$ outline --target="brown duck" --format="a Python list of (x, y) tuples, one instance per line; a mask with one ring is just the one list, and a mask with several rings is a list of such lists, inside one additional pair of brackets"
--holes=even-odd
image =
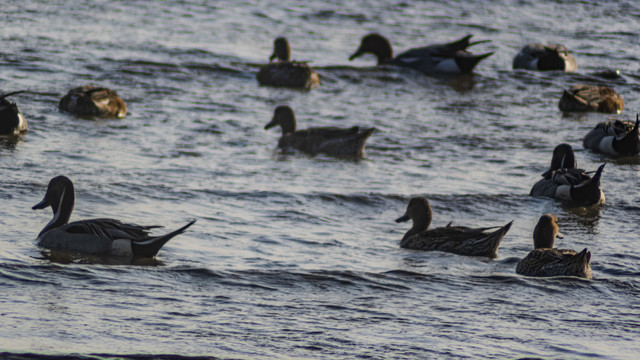
[(545, 277), (554, 276), (576, 276), (588, 279), (592, 279), (592, 271), (590, 265), (591, 254), (586, 248), (579, 253), (573, 250), (559, 249), (553, 247), (555, 239), (558, 235), (558, 231), (557, 216), (550, 214), (545, 214), (540, 219), (534, 230), (533, 236), (535, 249), (529, 253), (526, 257), (520, 260), (516, 268), (516, 272), (521, 275)]
[(80, 116), (90, 117), (119, 118), (123, 118), (127, 112), (127, 107), (124, 101), (119, 97), (115, 91), (103, 87), (99, 87), (91, 85), (86, 85), (71, 89), (61, 100), (59, 104), (60, 109), (74, 114)]
[(341, 157), (362, 157), (366, 141), (371, 135), (376, 128), (363, 128), (356, 126), (350, 128), (320, 127), (310, 128), (303, 130), (296, 130), (296, 121), (294, 112), (289, 106), (280, 106), (276, 108), (272, 120), (263, 128), (268, 129), (278, 125), (282, 128), (282, 135), (278, 143), (278, 147), (283, 148), (293, 148), (312, 155), (323, 153), (329, 155)]
[(624, 101), (618, 93), (610, 87), (604, 86), (597, 86), (581, 84), (574, 86), (567, 90), (564, 90), (558, 105), (560, 110), (566, 112), (596, 112), (618, 114), (624, 109)]
[[(432, 219), (432, 210), (427, 198), (417, 197), (410, 200), (405, 214), (396, 220), (396, 222), (404, 222), (410, 219), (413, 221), (413, 226), (404, 236), (399, 245), (403, 248), (427, 251), (441, 251), (470, 256), (484, 256), (492, 258), (497, 257), (497, 251), (502, 239), (511, 227), (513, 221), (501, 227), (472, 228), (461, 226), (451, 226), (451, 223), (444, 227), (428, 229)], [(485, 231), (498, 228), (492, 232)]]
[(278, 61), (262, 66), (257, 75), (257, 79), (260, 85), (265, 85), (283, 87), (288, 87), (308, 89), (318, 86), (320, 81), (317, 73), (311, 69), (309, 65), (303, 62), (290, 61), (290, 55), (291, 51), (289, 43), (285, 37), (280, 37), (274, 40), (274, 51), (270, 58), (270, 61), (277, 58)]

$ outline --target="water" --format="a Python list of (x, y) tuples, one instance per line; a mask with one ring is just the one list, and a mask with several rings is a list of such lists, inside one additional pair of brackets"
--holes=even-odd
[[(0, 350), (17, 359), (21, 353), (97, 355), (106, 358), (135, 354), (259, 359), (446, 358), (516, 358), (525, 357), (635, 359), (640, 350), (640, 278), (636, 228), (640, 217), (640, 161), (638, 157), (614, 160), (582, 149), (581, 138), (607, 114), (564, 115), (556, 109), (562, 89), (581, 82), (610, 84), (627, 102), (621, 118), (632, 119), (640, 107), (639, 36), (640, 6), (632, 1), (534, 2), (435, 1), (423, 2), (315, 2), (304, 6), (292, 1), (242, 1), (213, 5), (192, 0), (156, 2), (136, 1), (87, 2), (22, 0), (5, 2), (0, 10), (4, 28), (0, 53), (0, 91), (29, 90), (13, 98), (29, 121), (30, 131), (16, 142), (3, 140), (0, 150), (0, 320)], [(76, 207), (72, 219), (112, 217), (142, 224), (161, 224), (172, 230), (197, 217), (197, 224), (162, 248), (156, 261), (130, 264), (111, 259), (72, 258), (39, 250), (33, 240), (51, 217), (49, 210), (36, 212), (30, 208), (42, 199), (49, 178), (61, 174), (69, 176), (76, 186)], [(476, 53), (496, 51), (479, 65), (475, 76), (439, 80), (404, 70), (376, 69), (370, 55), (348, 63), (362, 36), (374, 30), (388, 36), (396, 53), (418, 45), (449, 41), (472, 32), (475, 40), (492, 39), (473, 48)], [(413, 195), (427, 195), (434, 209), (434, 227), (453, 222), (477, 227), (515, 222), (494, 260), (400, 249), (397, 244), (409, 225), (393, 223)], [(296, 112), (300, 127), (370, 125), (379, 129), (369, 140), (365, 158), (359, 162), (281, 153), (275, 148), (279, 132), (263, 130), (276, 105), (289, 104)], [(608, 202), (597, 209), (572, 209), (548, 199), (529, 198), (529, 189), (549, 164), (552, 148), (563, 141), (574, 145), (579, 166), (592, 171), (607, 160), (602, 182)], [(536, 279), (515, 275), (516, 262), (532, 248), (532, 229), (542, 213), (557, 213), (563, 238), (558, 246), (592, 250), (593, 281), (569, 278)], [(266, 63), (275, 36), (287, 35), (296, 60), (310, 60), (322, 78), (322, 86), (309, 92), (256, 86), (256, 64)], [(124, 120), (86, 121), (57, 111), (57, 102), (72, 87), (87, 83), (101, 84), (117, 91), (126, 101), (130, 112)], [(580, 66), (576, 74), (540, 73), (510, 70), (512, 57), (524, 44), (534, 41), (562, 43), (572, 50)], [(589, 74), (604, 69), (620, 69), (622, 80), (603, 80)]]

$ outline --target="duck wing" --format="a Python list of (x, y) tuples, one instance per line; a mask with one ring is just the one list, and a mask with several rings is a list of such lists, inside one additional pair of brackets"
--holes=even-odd
[(516, 272), (523, 275), (536, 276), (560, 276), (564, 275), (573, 276), (591, 277), (591, 271), (589, 263), (590, 259), (590, 253), (586, 248), (578, 254), (575, 250), (543, 248), (545, 249), (535, 249), (519, 262), (516, 269)]
[(551, 171), (549, 170), (542, 174), (543, 178), (534, 184), (530, 192), (530, 196), (538, 196), (554, 198), (556, 197), (556, 191), (558, 187), (564, 185), (571, 186), (575, 186), (591, 179), (591, 177), (584, 169), (570, 169), (564, 168)]
[(83, 234), (98, 237), (104, 240), (108, 240), (112, 241), (118, 239), (124, 239), (134, 241), (143, 241), (149, 239), (149, 229), (158, 228), (162, 226), (141, 226), (136, 224), (124, 223), (118, 220), (105, 218), (100, 219), (95, 219), (72, 222), (60, 228), (64, 232), (72, 234)]
[(361, 155), (367, 138), (372, 134), (375, 128), (363, 128), (356, 126), (349, 128), (323, 127), (312, 128), (297, 131), (293, 133), (282, 136), (279, 142), (281, 148), (291, 147), (304, 152), (314, 155), (318, 153), (324, 153), (336, 156), (356, 156)]

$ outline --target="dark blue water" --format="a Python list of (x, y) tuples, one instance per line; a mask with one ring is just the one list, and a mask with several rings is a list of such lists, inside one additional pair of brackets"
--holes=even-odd
[[(134, 359), (204, 356), (212, 358), (284, 359), (561, 358), (635, 359), (640, 350), (640, 277), (636, 227), (640, 219), (640, 161), (637, 157), (614, 160), (581, 149), (582, 137), (607, 114), (563, 115), (556, 107), (563, 89), (582, 82), (612, 85), (627, 102), (621, 118), (632, 119), (640, 109), (640, 39), (637, 35), (640, 7), (634, 2), (484, 2), (480, 1), (372, 2), (320, 2), (303, 5), (289, 1), (247, 1), (213, 4), (191, 1), (54, 2), (25, 0), (5, 2), (0, 10), (3, 27), (0, 54), (0, 91), (29, 90), (13, 98), (29, 121), (30, 131), (19, 139), (0, 141), (0, 351), (5, 358), (69, 356)], [(30, 210), (43, 197), (49, 179), (61, 173), (71, 177), (76, 187), (76, 206), (72, 219), (111, 217), (142, 224), (161, 224), (172, 230), (197, 217), (198, 223), (163, 247), (156, 260), (131, 263), (117, 259), (82, 258), (39, 250), (34, 241), (52, 214)], [(496, 52), (477, 67), (475, 76), (439, 79), (408, 71), (375, 68), (373, 56), (348, 62), (363, 35), (374, 30), (388, 36), (397, 53), (411, 47), (453, 40), (468, 34), (493, 41), (475, 46), (475, 52)], [(471, 226), (499, 225), (515, 219), (494, 260), (400, 249), (398, 243), (408, 226), (392, 221), (403, 213), (410, 196), (427, 195), (434, 209), (434, 227), (453, 222)], [(356, 161), (282, 153), (276, 149), (278, 131), (263, 131), (276, 106), (286, 104), (295, 110), (300, 127), (371, 125), (379, 129), (369, 140), (364, 160)], [(575, 147), (579, 166), (590, 171), (609, 160), (602, 179), (607, 204), (595, 209), (571, 209), (551, 200), (530, 198), (527, 193), (548, 165), (553, 147), (563, 141)], [(569, 278), (536, 279), (515, 275), (516, 262), (532, 248), (532, 230), (542, 213), (556, 213), (563, 236), (559, 247), (591, 250), (594, 281)], [(257, 64), (267, 62), (275, 36), (288, 36), (294, 59), (310, 61), (322, 78), (322, 86), (309, 92), (257, 86)], [(58, 111), (57, 101), (73, 86), (96, 83), (117, 90), (130, 109), (125, 119), (89, 121)], [(572, 75), (511, 70), (511, 59), (523, 45), (535, 41), (564, 44), (574, 52), (580, 70)], [(603, 69), (619, 69), (623, 78), (609, 81), (590, 75)]]

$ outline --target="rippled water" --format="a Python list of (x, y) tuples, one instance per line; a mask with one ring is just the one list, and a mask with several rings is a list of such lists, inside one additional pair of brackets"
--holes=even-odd
[[(627, 102), (621, 118), (632, 119), (640, 108), (640, 39), (637, 35), (640, 7), (633, 1), (531, 2), (438, 1), (416, 2), (315, 2), (304, 6), (292, 1), (237, 1), (213, 5), (196, 1), (7, 1), (0, 9), (3, 28), (0, 55), (0, 91), (29, 90), (13, 98), (29, 121), (30, 131), (18, 141), (0, 140), (0, 351), (16, 359), (23, 353), (115, 356), (137, 354), (198, 355), (225, 358), (517, 358), (521, 357), (633, 359), (640, 351), (640, 278), (636, 228), (640, 217), (640, 158), (613, 159), (582, 150), (581, 139), (606, 114), (564, 115), (556, 109), (562, 89), (581, 82), (610, 84)], [(162, 224), (171, 230), (196, 217), (197, 224), (165, 246), (154, 262), (124, 264), (112, 259), (80, 259), (38, 250), (34, 240), (52, 214), (30, 210), (43, 197), (49, 179), (58, 174), (68, 175), (76, 185), (76, 209), (72, 218), (113, 217), (143, 224)], [(373, 30), (388, 36), (397, 53), (410, 47), (453, 40), (469, 33), (492, 42), (475, 46), (476, 53), (496, 51), (476, 68), (476, 76), (438, 79), (405, 70), (373, 68), (373, 56), (347, 62), (362, 36)], [(397, 244), (409, 225), (393, 223), (413, 195), (427, 195), (434, 209), (434, 224), (499, 225), (515, 219), (494, 260), (400, 249)], [(379, 130), (369, 139), (366, 156), (360, 162), (282, 153), (275, 149), (279, 132), (263, 130), (276, 105), (289, 104), (296, 112), (300, 127), (372, 125)], [(591, 170), (608, 160), (602, 182), (608, 203), (597, 209), (570, 209), (551, 200), (529, 198), (529, 189), (548, 165), (553, 147), (562, 141), (574, 145), (580, 167)], [(569, 278), (536, 279), (515, 275), (515, 263), (532, 248), (532, 229), (542, 213), (558, 214), (563, 248), (591, 249), (594, 281)], [(275, 36), (288, 36), (294, 59), (311, 61), (323, 80), (320, 87), (309, 92), (257, 86), (255, 64), (266, 63)], [(124, 120), (87, 121), (57, 111), (57, 102), (71, 87), (93, 82), (115, 89), (126, 101), (130, 112)], [(574, 74), (511, 71), (511, 59), (524, 44), (534, 41), (565, 44), (575, 54), (580, 70)], [(620, 69), (623, 78), (609, 81), (589, 75), (603, 69)]]

